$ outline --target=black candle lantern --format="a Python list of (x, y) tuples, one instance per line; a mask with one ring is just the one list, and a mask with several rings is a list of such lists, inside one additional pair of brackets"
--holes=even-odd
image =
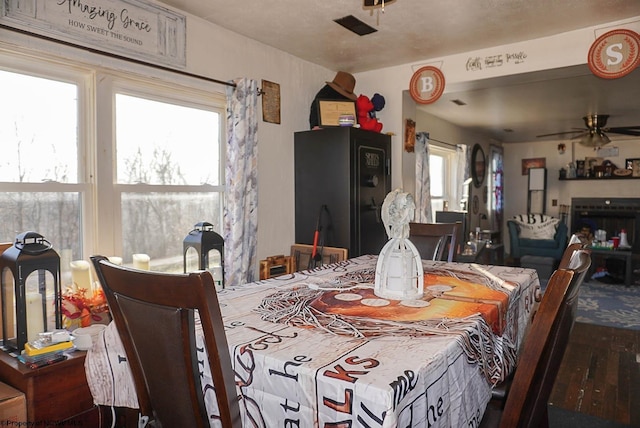
[(4, 251), (0, 257), (0, 282), (2, 314), (3, 349), (22, 351), (26, 342), (38, 339), (38, 333), (61, 328), (62, 324), (61, 307), (60, 258), (49, 242), (41, 235), (35, 232), (24, 232), (16, 237), (15, 243)]
[[(213, 224), (206, 222), (200, 222), (195, 225), (193, 230), (184, 238), (183, 244), (184, 272), (199, 270), (209, 270), (212, 274), (217, 290), (224, 288), (224, 239), (217, 233), (213, 231)], [(195, 261), (195, 260), (197, 260), (197, 267)]]

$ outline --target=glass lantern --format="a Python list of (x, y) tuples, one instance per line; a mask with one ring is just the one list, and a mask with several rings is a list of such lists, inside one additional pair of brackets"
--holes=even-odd
[(206, 222), (200, 222), (195, 225), (193, 230), (184, 238), (183, 245), (184, 272), (191, 272), (197, 270), (207, 270), (211, 272), (215, 284), (218, 291), (224, 288), (224, 239), (217, 233), (213, 231), (213, 224)]
[(3, 349), (21, 352), (24, 348), (25, 343), (39, 339), (39, 333), (61, 328), (62, 324), (61, 307), (60, 258), (49, 242), (41, 235), (35, 232), (24, 232), (16, 237), (15, 243), (0, 256), (0, 287), (2, 315)]

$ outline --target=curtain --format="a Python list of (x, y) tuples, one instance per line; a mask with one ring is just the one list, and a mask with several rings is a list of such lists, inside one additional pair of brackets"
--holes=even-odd
[(454, 200), (457, 201), (457, 206), (453, 209), (460, 210), (466, 209), (462, 205), (462, 200), (465, 193), (464, 187), (468, 185), (464, 183), (470, 176), (470, 171), (469, 162), (470, 164), (468, 145), (458, 144), (456, 147), (456, 182), (454, 193)]
[(431, 207), (430, 181), (429, 168), (429, 133), (425, 132), (418, 132), (416, 135), (416, 142), (414, 150), (416, 154), (415, 173), (416, 180), (415, 187), (415, 194), (416, 212), (415, 221), (419, 223), (431, 223), (433, 217)]
[(236, 87), (227, 87), (227, 137), (225, 179), (224, 235), (225, 247), (225, 286), (235, 286), (254, 281), (257, 258), (257, 204), (258, 200), (257, 165), (257, 112), (258, 82), (250, 79), (239, 79), (234, 82)]

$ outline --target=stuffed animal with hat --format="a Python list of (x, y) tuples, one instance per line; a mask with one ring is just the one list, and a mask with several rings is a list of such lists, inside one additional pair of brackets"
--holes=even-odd
[(375, 117), (371, 118), (371, 113), (375, 113), (375, 106), (371, 99), (365, 95), (359, 95), (356, 101), (356, 105), (357, 119), (361, 129), (368, 130), (376, 132), (381, 132), (384, 125), (380, 122)]
[(347, 100), (356, 101), (357, 97), (354, 93), (354, 90), (356, 82), (354, 76), (349, 73), (342, 71), (338, 71), (331, 83), (327, 81), (325, 85), (315, 96), (310, 108), (310, 115), (309, 117), (310, 129), (313, 129), (319, 126), (318, 104), (317, 100)]

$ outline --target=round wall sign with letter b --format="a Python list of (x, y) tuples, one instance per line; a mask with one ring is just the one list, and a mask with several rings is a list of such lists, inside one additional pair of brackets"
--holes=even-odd
[(640, 36), (632, 30), (622, 29), (616, 29), (608, 32), (597, 38), (590, 48), (588, 55), (588, 65), (593, 74), (599, 77), (607, 79), (613, 79), (622, 77), (630, 73), (637, 67), (640, 62)]
[(445, 79), (443, 74), (438, 68), (431, 66), (425, 66), (416, 71), (413, 75), (410, 82), (410, 93), (415, 102), (422, 104), (429, 104), (434, 102), (440, 98), (444, 90), (445, 84)]

